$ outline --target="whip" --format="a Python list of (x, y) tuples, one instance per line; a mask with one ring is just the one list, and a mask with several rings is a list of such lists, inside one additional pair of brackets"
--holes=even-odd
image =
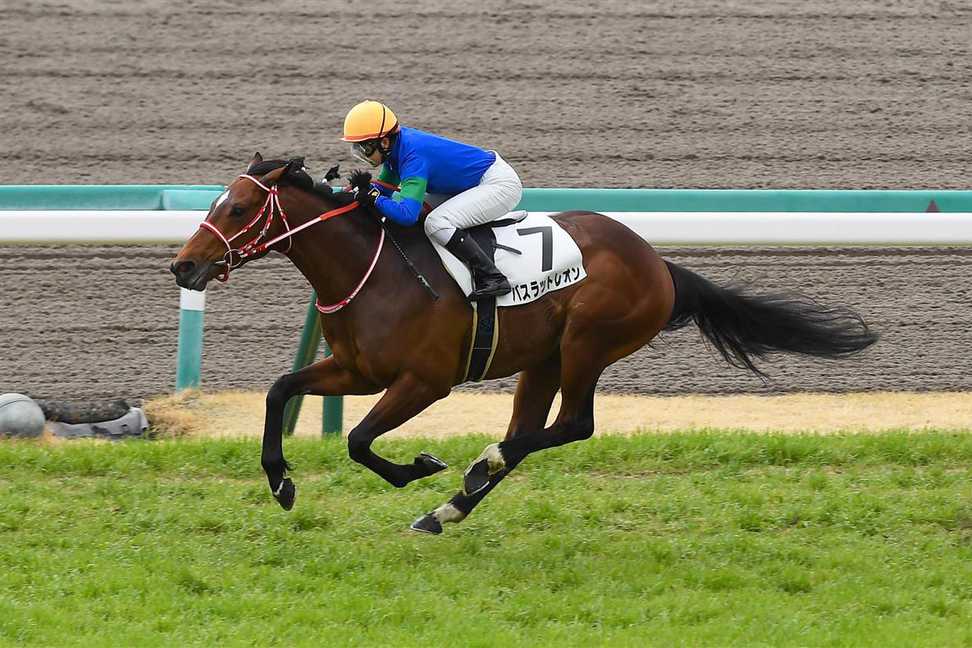
[(427, 290), (434, 300), (439, 300), (439, 295), (408, 257), (386, 225), (386, 218), (383, 216), (380, 220), (381, 227), (384, 228), (386, 235), (391, 241), (399, 253), (406, 264), (424, 288)]

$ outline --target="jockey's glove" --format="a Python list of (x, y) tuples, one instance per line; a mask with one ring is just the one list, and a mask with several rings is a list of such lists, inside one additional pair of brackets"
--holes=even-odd
[(368, 191), (359, 190), (356, 194), (357, 201), (363, 206), (374, 208), (377, 198), (381, 196), (381, 195), (377, 188), (372, 186)]

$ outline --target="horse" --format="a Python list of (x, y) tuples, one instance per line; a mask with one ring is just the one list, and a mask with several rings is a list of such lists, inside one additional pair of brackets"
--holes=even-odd
[[(314, 182), (303, 168), (303, 158), (265, 161), (257, 152), (246, 169), (211, 206), (206, 218), (169, 265), (180, 287), (202, 291), (212, 279), (227, 281), (231, 272), (275, 250), (287, 256), (317, 292), (323, 334), (333, 355), (276, 380), (267, 392), (261, 461), (273, 497), (286, 511), (292, 509), (297, 492), (282, 447), (282, 417), (287, 400), (298, 393), (326, 396), (385, 393), (347, 436), (348, 455), (397, 488), (445, 469), (447, 464), (425, 451), (404, 465), (389, 461), (371, 450), (372, 443), (447, 395), (464, 377), (464, 362), (473, 339), (471, 305), (444, 267), (421, 227), (406, 228), (382, 222), (378, 214), (356, 202), (356, 192), (337, 192)], [(859, 313), (845, 306), (826, 306), (797, 293), (761, 294), (744, 285), (718, 285), (687, 269), (662, 259), (649, 243), (617, 221), (592, 211), (567, 211), (551, 216), (581, 248), (586, 278), (525, 305), (498, 309), (500, 338), (485, 379), (519, 375), (511, 418), (503, 441), (489, 444), (464, 472), (461, 489), (450, 500), (411, 523), (414, 530), (439, 534), (444, 522), (458, 523), (530, 453), (590, 438), (594, 432), (594, 396), (599, 377), (606, 367), (646, 345), (661, 332), (696, 324), (707, 341), (729, 364), (765, 377), (756, 362), (774, 351), (837, 359), (861, 352), (879, 338)], [(358, 171), (351, 176), (351, 190), (368, 191), (371, 175)], [(560, 409), (551, 426), (545, 426), (556, 392), (562, 392)], [(386, 234), (396, 242), (397, 252), (385, 244)], [(423, 286), (409, 270), (416, 270), (429, 285)]]

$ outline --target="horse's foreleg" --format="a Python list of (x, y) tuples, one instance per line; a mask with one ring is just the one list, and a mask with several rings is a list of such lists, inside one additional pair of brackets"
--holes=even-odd
[(396, 487), (402, 487), (414, 480), (439, 472), (447, 467), (445, 463), (424, 451), (409, 464), (396, 464), (377, 455), (370, 448), (376, 438), (414, 417), (434, 402), (448, 395), (450, 386), (436, 386), (411, 374), (405, 374), (392, 384), (368, 414), (348, 435), (348, 453), (353, 460), (367, 467)]
[(357, 374), (343, 369), (332, 356), (294, 372), (281, 376), (273, 385), (267, 394), (265, 427), (262, 448), (261, 463), (267, 476), (272, 494), (287, 511), (293, 506), (295, 490), (292, 480), (285, 476), (289, 467), (283, 455), (282, 443), (283, 415), (286, 404), (291, 397), (298, 394), (312, 394), (321, 396), (376, 393), (380, 389)]
[[(514, 401), (513, 413), (505, 439), (510, 439), (522, 434), (543, 429), (553, 401), (560, 384), (560, 373), (559, 356), (544, 364), (521, 372)], [(420, 517), (412, 523), (411, 528), (416, 531), (437, 534), (442, 532), (442, 524), (451, 522), (456, 523), (461, 522), (516, 465), (507, 464), (503, 470), (489, 477), (487, 485), (477, 492), (470, 494), (460, 491), (448, 501), (433, 511)]]

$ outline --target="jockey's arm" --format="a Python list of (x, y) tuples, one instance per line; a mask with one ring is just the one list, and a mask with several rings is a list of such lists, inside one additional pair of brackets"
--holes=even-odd
[(380, 169), (377, 178), (372, 181), (372, 186), (379, 191), (382, 196), (389, 197), (397, 190), (400, 180), (393, 172), (389, 170), (387, 165), (383, 164)]
[(427, 176), (426, 165), (422, 160), (411, 159), (402, 165), (402, 180), (398, 189), (390, 198), (383, 195), (377, 198), (375, 205), (386, 217), (399, 224), (407, 226), (414, 225), (418, 220), (421, 213), (427, 185)]

